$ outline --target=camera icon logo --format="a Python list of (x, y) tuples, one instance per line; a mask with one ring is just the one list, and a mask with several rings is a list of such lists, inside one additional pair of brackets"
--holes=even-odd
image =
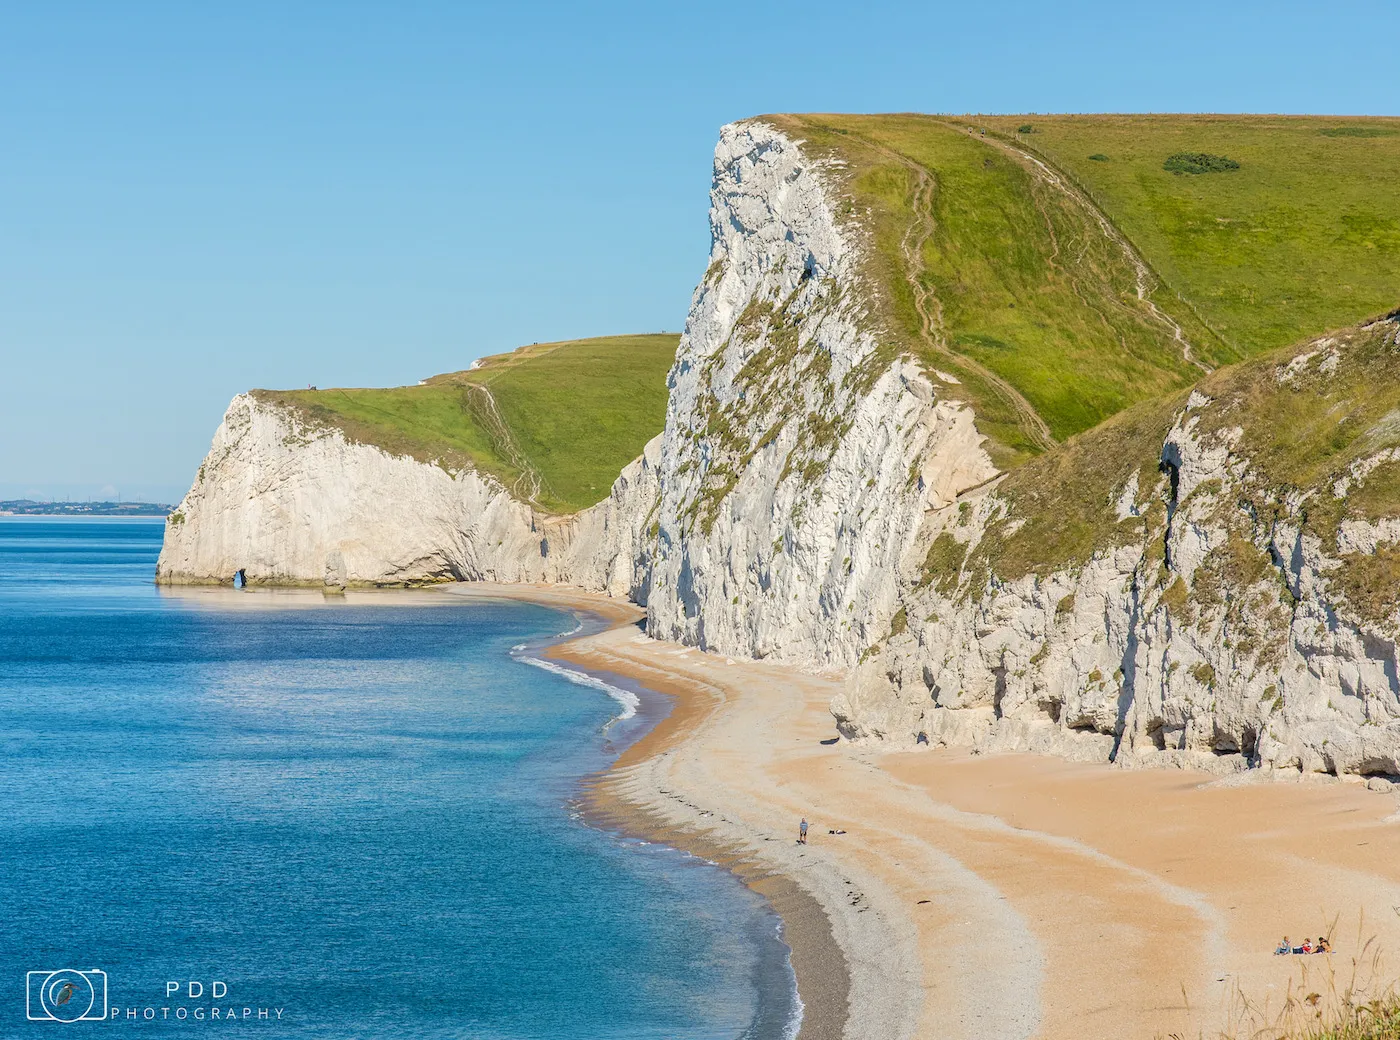
[(61, 1022), (102, 1021), (108, 1017), (106, 972), (96, 969), (81, 971), (70, 969), (61, 969), (54, 971), (32, 971), (27, 973), (27, 1018), (32, 1021), (57, 1021)]

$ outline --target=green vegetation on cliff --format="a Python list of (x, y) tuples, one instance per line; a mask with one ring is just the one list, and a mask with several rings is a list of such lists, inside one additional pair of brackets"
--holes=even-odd
[[(921, 116), (781, 116), (776, 120), (814, 149), (840, 159), (848, 220), (868, 235), (868, 277), (882, 306), (881, 325), (895, 336), (889, 350), (920, 355), (929, 370), (954, 376), (959, 384), (954, 394), (971, 400), (996, 462), (1006, 468), (1140, 401), (1172, 391), (1202, 374), (1175, 333), (1182, 319), (1147, 300), (1151, 277), (1092, 205), (1062, 179), (1031, 162), (1024, 153), (945, 119)], [(1198, 331), (1188, 324), (1185, 336), (1193, 341)]]
[(600, 338), (534, 345), (481, 360), (475, 368), (431, 378), (420, 385), (381, 389), (254, 391), (256, 398), (291, 408), (313, 425), (339, 428), (352, 440), (455, 469), (472, 467), (497, 478), (519, 498), (554, 513), (572, 513), (604, 500), (619, 473), (663, 427), (666, 404), (666, 378), (680, 339), (675, 333)]
[[(1345, 521), (1373, 522), (1400, 515), (1400, 330), (1392, 321), (1349, 329), (1307, 344), (1280, 349), (1204, 377), (1194, 387), (1210, 404), (1193, 411), (1192, 434), (1209, 443), (1226, 436), (1234, 458), (1249, 465), (1245, 489), (1222, 499), (1220, 509), (1252, 515), (1264, 527), (1288, 514), (1329, 554), (1339, 554), (1339, 534)], [(961, 574), (978, 587), (990, 573), (1004, 580), (1076, 567), (1113, 546), (1140, 541), (1145, 527), (1161, 525), (1170, 495), (1159, 467), (1162, 445), (1188, 396), (1183, 391), (1133, 408), (1015, 470), (1000, 483), (996, 492), (1010, 507), (969, 555), (947, 537), (931, 547), (924, 577), (947, 591)], [(1384, 548), (1374, 553), (1340, 553), (1341, 567), (1329, 577), (1335, 592), (1364, 617), (1383, 617), (1400, 605), (1400, 559), (1394, 549)], [(1136, 516), (1121, 517), (1117, 503), (1137, 475)], [(1220, 481), (1206, 481), (1196, 493), (1216, 495)], [(1234, 552), (1236, 566), (1251, 565), (1250, 552)], [(1288, 512), (1289, 502), (1302, 503), (1295, 515)]]
[[(1394, 173), (1400, 166), (1400, 118), (1180, 115), (1037, 116), (1035, 136), (1019, 142), (1077, 181), (1147, 259), (1155, 271), (1218, 335), (1198, 343), (1200, 356), (1215, 366), (1287, 345), (1392, 308), (1400, 297), (1400, 195)], [(1176, 153), (1213, 153), (1240, 162), (1240, 169), (1214, 176), (1177, 176), (1162, 167)], [(1012, 139), (1021, 117), (988, 117), (976, 123)], [(1108, 154), (1112, 162), (1091, 161), (1094, 153)]]
[[(871, 362), (872, 372), (898, 354), (914, 354), (947, 396), (969, 400), (995, 463), (1008, 471), (1141, 405), (1146, 410), (1105, 428), (1099, 439), (1123, 436), (1147, 444), (1174, 403), (1209, 372), (1387, 310), (1400, 292), (1400, 198), (1392, 174), (1400, 163), (1400, 120), (1245, 116), (1065, 116), (947, 117), (908, 115), (768, 115), (815, 157), (837, 160), (826, 168), (839, 191), (838, 217), (866, 247), (863, 298), (884, 348)], [(498, 478), (518, 497), (554, 512), (571, 512), (603, 499), (617, 473), (663, 425), (666, 371), (673, 360), (677, 336), (640, 336), (540, 345), (488, 360), (482, 367), (395, 389), (259, 392), (355, 439), (451, 467), (473, 466)], [(1081, 528), (1071, 510), (1042, 550), (1050, 556), (1075, 555), (1093, 540), (1099, 518)], [(1071, 447), (1048, 466), (1059, 480), (1088, 480)], [(810, 441), (839, 436), (844, 417), (817, 411)], [(716, 504), (740, 476), (735, 468), (716, 473), (708, 500)], [(796, 330), (786, 330), (773, 347), (779, 354), (796, 345)], [(751, 394), (750, 412), (766, 406), (763, 394)]]
[[(1175, 394), (1213, 369), (1389, 309), (1400, 284), (1400, 193), (1392, 185), (1400, 158), (1400, 120), (1235, 116), (1064, 116), (957, 118), (915, 115), (764, 116), (802, 141), (810, 152), (840, 160), (831, 168), (845, 192), (842, 215), (870, 244), (867, 273), (890, 353), (909, 352), (960, 381), (954, 393), (971, 401), (997, 464), (1009, 468), (1131, 406)], [(1211, 175), (1171, 173), (1188, 167)]]

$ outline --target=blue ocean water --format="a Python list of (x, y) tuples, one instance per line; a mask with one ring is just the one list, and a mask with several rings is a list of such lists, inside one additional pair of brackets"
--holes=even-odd
[[(771, 911), (733, 877), (697, 859), (586, 826), (573, 805), (579, 778), (603, 765), (665, 706), (646, 694), (635, 720), (613, 724), (621, 705), (606, 694), (514, 660), (509, 650), (574, 628), (573, 615), (528, 604), (467, 602), (441, 593), (353, 595), (342, 601), (317, 594), (157, 589), (151, 582), (161, 523), (0, 519), (0, 1036), (33, 1036), (59, 1026), (27, 1020), (27, 1012), (71, 1017), (106, 972), (107, 1006), (121, 1009), (103, 1028), (147, 1035), (205, 1033), (347, 1038), (781, 1038), (792, 1024), (792, 973)], [(60, 968), (89, 974), (48, 977)]]

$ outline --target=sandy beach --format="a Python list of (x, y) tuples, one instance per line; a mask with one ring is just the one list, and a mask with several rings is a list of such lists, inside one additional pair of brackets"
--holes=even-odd
[[(561, 590), (486, 586), (470, 594), (518, 596), (603, 613), (617, 626), (555, 647), (551, 654), (590, 669), (632, 676), (677, 699), (673, 715), (634, 747), (594, 787), (595, 806), (625, 826), (718, 859), (770, 896), (784, 919), (805, 1010), (801, 1037), (1098, 1038), (1213, 1035), (1229, 1026), (1243, 998), (1274, 1011), (1308, 972), (1304, 991), (1323, 990), (1330, 968), (1345, 981), (1355, 959), (1381, 949), (1385, 978), (1400, 969), (1400, 825), (1390, 821), (1397, 798), (1348, 783), (1225, 780), (1176, 770), (1131, 771), (1022, 754), (975, 756), (952, 750), (896, 751), (838, 741), (827, 706), (840, 681), (769, 663), (731, 660), (645, 637), (631, 605)], [(1285, 933), (1297, 942), (1331, 932), (1333, 956), (1275, 957), (1271, 951)], [(809, 845), (796, 844), (797, 822), (804, 814), (812, 825)]]

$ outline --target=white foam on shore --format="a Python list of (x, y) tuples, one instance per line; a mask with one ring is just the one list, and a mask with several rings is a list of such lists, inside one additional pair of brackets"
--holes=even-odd
[[(527, 644), (520, 644), (512, 648), (511, 656), (515, 659), (563, 677), (576, 684), (605, 692), (622, 706), (622, 711), (609, 723), (633, 718), (640, 705), (640, 698), (636, 694), (612, 685), (589, 673), (569, 667), (526, 653)], [(783, 922), (768, 902), (768, 910), (777, 917), (774, 925), (776, 938), (787, 948), (786, 966), (790, 982), (790, 1003), (786, 1021), (782, 1025), (782, 1040), (796, 1040), (801, 1030), (806, 1010), (791, 963), (791, 948), (785, 939)], [(656, 847), (669, 854), (678, 853), (685, 858), (699, 859), (713, 868), (724, 869), (715, 861), (663, 844)], [(639, 849), (651, 849), (655, 843), (638, 837), (628, 842)], [(562, 635), (572, 635), (584, 627), (581, 621), (573, 631)], [(583, 814), (578, 812), (573, 818), (582, 818)]]
[[(791, 977), (791, 998), (792, 1002), (790, 1016), (784, 1030), (784, 1040), (795, 1040), (800, 1033), (805, 1011), (805, 1005), (801, 998), (795, 973), (791, 964), (791, 946), (787, 944), (784, 932), (782, 920), (780, 916), (777, 925), (777, 938), (787, 947), (789, 952), (787, 960), (789, 973)], [(770, 912), (775, 912), (769, 903)]]
[(622, 711), (614, 718), (618, 720), (626, 720), (634, 717), (640, 704), (640, 699), (636, 694), (612, 685), (590, 674), (556, 664), (537, 657), (520, 655), (515, 659), (563, 677), (576, 684), (603, 691), (622, 706)]

